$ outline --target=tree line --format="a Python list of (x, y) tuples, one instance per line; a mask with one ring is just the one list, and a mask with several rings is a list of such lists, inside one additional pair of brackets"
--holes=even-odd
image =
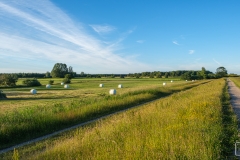
[(181, 70), (166, 72), (157, 71), (151, 72), (132, 73), (126, 74), (84, 74), (86, 73), (82, 72), (79, 74), (73, 71), (73, 67), (69, 66), (68, 68), (66, 64), (60, 63), (56, 63), (53, 67), (51, 71), (52, 72), (40, 73), (8, 73), (10, 74), (4, 73), (0, 74), (0, 85), (3, 86), (15, 86), (18, 79), (19, 78), (31, 78), (33, 79), (24, 80), (23, 83), (28, 86), (32, 84), (37, 84), (39, 85), (37, 81), (37, 78), (64, 78), (63, 81), (65, 83), (70, 83), (72, 78), (78, 77), (85, 78), (102, 78), (104, 77), (109, 78), (113, 78), (117, 77), (122, 78), (167, 78), (172, 77), (172, 78), (176, 77), (180, 78), (184, 80), (193, 80), (208, 79), (219, 78), (227, 76), (237, 76), (236, 74), (232, 74), (228, 75), (227, 71), (225, 67), (219, 67), (216, 69), (216, 73), (207, 70), (203, 67), (202, 66), (201, 70), (196, 71), (192, 70)]

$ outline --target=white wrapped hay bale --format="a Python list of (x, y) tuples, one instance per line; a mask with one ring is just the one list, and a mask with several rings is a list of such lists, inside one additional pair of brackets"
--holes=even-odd
[(29, 91), (33, 94), (37, 94), (37, 90), (36, 89), (32, 89)]
[(64, 85), (64, 82), (61, 82), (61, 85)]
[(119, 83), (118, 88), (123, 88), (123, 86), (124, 85), (120, 84)]
[(104, 84), (100, 84), (99, 87), (104, 87)]
[(116, 95), (116, 90), (114, 89), (110, 89), (109, 94), (112, 95)]
[(69, 84), (65, 84), (64, 87), (65, 88), (70, 88)]
[(52, 85), (48, 84), (47, 83), (46, 88), (51, 88), (51, 86)]
[(163, 85), (164, 86), (167, 84), (164, 82)]
[(171, 80), (171, 84), (173, 81), (174, 80)]

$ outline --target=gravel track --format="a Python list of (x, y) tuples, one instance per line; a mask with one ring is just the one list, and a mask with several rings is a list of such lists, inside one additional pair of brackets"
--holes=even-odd
[[(230, 102), (234, 111), (234, 112), (237, 116), (238, 121), (240, 121), (240, 90), (232, 81), (228, 79), (227, 81), (228, 83), (228, 91), (230, 95), (231, 99), (230, 98)], [(238, 130), (240, 130), (240, 126), (238, 126)]]
[[(233, 110), (237, 117), (238, 122), (240, 121), (240, 90), (232, 81), (228, 79), (227, 81), (228, 83), (228, 90), (230, 97), (231, 97), (230, 102), (232, 106)], [(235, 148), (234, 153), (236, 157), (237, 155), (237, 159), (240, 160), (240, 152), (239, 147), (238, 145), (237, 150)], [(240, 131), (240, 127), (239, 122), (238, 124), (238, 131)], [(239, 134), (238, 136), (240, 136)]]

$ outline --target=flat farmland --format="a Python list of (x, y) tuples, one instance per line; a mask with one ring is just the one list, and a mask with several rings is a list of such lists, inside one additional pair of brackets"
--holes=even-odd
[[(48, 134), (73, 125), (91, 120), (95, 118), (127, 108), (155, 99), (172, 94), (172, 93), (184, 90), (209, 82), (209, 80), (192, 82), (180, 81), (174, 78), (172, 84), (170, 79), (116, 79), (73, 79), (70, 88), (66, 89), (60, 84), (62, 79), (51, 79), (55, 81), (50, 89), (46, 89), (46, 85), (50, 79), (45, 79), (40, 79), (42, 86), (36, 87), (30, 87), (2, 88), (2, 89), (9, 99), (1, 100), (0, 123), (1, 121), (0, 136), (0, 148), (2, 149), (34, 138)], [(113, 88), (117, 89), (117, 94), (113, 96), (109, 96), (109, 89)], [(33, 95), (29, 91), (33, 88), (37, 90), (37, 94)], [(117, 88), (118, 84), (123, 84), (123, 88)], [(99, 84), (104, 84), (104, 87), (99, 87)], [(163, 86), (163, 82), (165, 82), (166, 86)], [(18, 83), (21, 84), (21, 78)]]
[[(13, 158), (18, 159), (200, 159), (222, 159), (231, 158), (233, 148), (233, 144), (236, 139), (236, 119), (233, 114), (230, 106), (226, 83), (223, 78), (218, 80), (206, 81), (186, 82), (180, 81), (178, 83), (163, 87), (161, 82), (154, 84), (156, 88), (150, 86), (144, 89), (137, 88), (130, 91), (119, 95), (114, 96), (104, 95), (105, 98), (83, 104), (92, 110), (90, 116), (95, 116), (102, 113), (107, 114), (110, 110), (102, 110), (106, 104), (107, 108), (113, 106), (117, 107), (134, 105), (140, 102), (165, 96), (170, 95), (154, 102), (126, 111), (77, 129), (73, 130), (43, 141), (0, 155), (1, 159), (9, 159)], [(79, 103), (78, 107), (70, 107), (62, 106), (61, 111), (52, 112), (52, 117), (56, 116), (61, 120), (67, 118), (68, 122), (73, 115), (80, 116), (79, 108), (84, 107)], [(39, 124), (35, 121), (34, 125), (39, 127), (43, 125), (42, 121), (48, 120), (50, 126), (53, 120), (46, 115), (50, 113), (49, 106), (44, 113)], [(89, 109), (88, 112), (83, 112), (81, 116), (88, 115)], [(58, 125), (65, 122), (61, 121)], [(35, 112), (28, 112), (33, 114)]]

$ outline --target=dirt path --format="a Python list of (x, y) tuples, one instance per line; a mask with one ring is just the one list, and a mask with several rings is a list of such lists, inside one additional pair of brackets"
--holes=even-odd
[[(232, 81), (228, 79), (227, 81), (228, 83), (228, 91), (231, 98), (230, 102), (234, 111), (234, 112), (236, 115), (239, 123), (240, 121), (240, 90)], [(237, 145), (238, 147), (235, 146), (234, 154), (238, 157), (238, 160), (240, 160), (240, 155), (239, 144)], [(240, 131), (240, 126), (238, 122), (238, 131)]]
[[(240, 90), (232, 81), (228, 79), (228, 87), (229, 85), (228, 91), (230, 95), (231, 99), (230, 102), (232, 106), (234, 111), (237, 116), (238, 121), (240, 121)], [(238, 126), (238, 130), (240, 130), (240, 126)]]

